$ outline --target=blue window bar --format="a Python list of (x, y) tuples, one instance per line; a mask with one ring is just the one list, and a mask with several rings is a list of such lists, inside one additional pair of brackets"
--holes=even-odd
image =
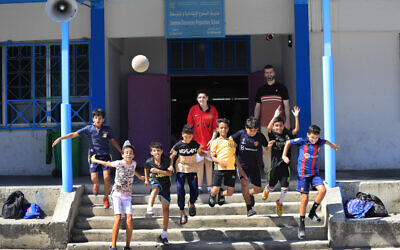
[[(61, 76), (60, 72), (61, 60), (61, 42), (49, 43), (28, 43), (20, 44), (8, 42), (7, 44), (0, 44), (1, 82), (2, 95), (0, 101), (0, 130), (25, 129), (41, 129), (60, 128), (61, 114), (60, 108), (61, 100)], [(72, 126), (76, 128), (84, 125), (90, 122), (91, 100), (91, 87), (90, 42), (86, 40), (70, 42), (70, 86), (72, 114), (71, 115)]]

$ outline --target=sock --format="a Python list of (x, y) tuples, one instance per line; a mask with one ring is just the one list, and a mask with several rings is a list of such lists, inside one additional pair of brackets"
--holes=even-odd
[(199, 188), (197, 189), (202, 191), (204, 189), (201, 187), (197, 187)]
[(208, 192), (210, 192), (212, 188), (213, 187), (207, 187)]
[(281, 191), (279, 202), (281, 204), (283, 204), (284, 199), (287, 194), (288, 190), (288, 188), (283, 188), (282, 186)]
[(300, 216), (300, 227), (303, 226), (304, 228), (305, 222), (305, 216)]
[(167, 234), (168, 232), (163, 230), (162, 233), (162, 238), (167, 238)]
[(246, 205), (247, 209), (247, 211), (251, 210), (252, 209), (251, 205)]
[(309, 213), (310, 216), (311, 214), (311, 216), (316, 214), (316, 210), (320, 204), (319, 204), (315, 202), (314, 203)]

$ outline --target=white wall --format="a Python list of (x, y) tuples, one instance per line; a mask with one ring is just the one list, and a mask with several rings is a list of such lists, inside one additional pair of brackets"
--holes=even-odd
[(279, 35), (274, 36), (273, 40), (266, 41), (264, 35), (253, 35), (250, 40), (251, 58), (251, 72), (262, 71), (266, 64), (270, 64), (275, 66), (277, 74), (276, 76), (279, 81), (283, 81), (282, 72), (282, 37)]
[[(61, 23), (53, 22), (47, 15), (45, 9), (45, 3), (26, 3), (24, 4), (0, 4), (0, 42), (4, 42), (10, 40), (15, 42), (18, 41), (32, 41), (37, 40), (41, 41), (50, 40), (61, 40)], [(90, 10), (87, 6), (78, 5), (78, 12), (75, 18), (70, 22), (70, 39), (80, 39), (84, 37), (90, 38)]]

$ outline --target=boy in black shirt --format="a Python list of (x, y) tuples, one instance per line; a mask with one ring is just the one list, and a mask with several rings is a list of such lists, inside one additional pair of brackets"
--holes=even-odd
[(270, 122), (268, 126), (268, 133), (270, 142), (274, 142), (271, 148), (271, 168), (268, 173), (269, 184), (265, 187), (262, 195), (262, 199), (265, 200), (268, 198), (269, 192), (273, 191), (276, 184), (279, 181), (281, 185), (281, 192), (280, 199), (276, 201), (277, 211), (277, 215), (281, 216), (283, 212), (283, 202), (288, 190), (289, 183), (290, 177), (290, 169), (288, 164), (283, 161), (282, 156), (283, 151), (286, 141), (295, 138), (299, 130), (299, 121), (298, 116), (301, 109), (296, 106), (293, 108), (292, 113), (295, 118), (295, 128), (291, 131), (285, 128), (283, 120), (279, 117), (280, 111), (280, 105), (276, 110), (273, 117)]
[[(158, 196), (162, 204), (163, 229), (162, 234), (159, 238), (164, 245), (168, 245), (167, 233), (169, 216), (170, 191), (171, 181), (171, 177), (174, 169), (169, 167), (169, 158), (162, 155), (163, 152), (161, 143), (154, 142), (150, 144), (150, 154), (153, 156), (146, 161), (145, 166), (145, 179), (150, 181), (152, 189), (149, 201), (147, 210), (147, 214), (153, 214), (153, 206), (156, 194)], [(148, 176), (148, 172), (150, 172), (150, 177)]]

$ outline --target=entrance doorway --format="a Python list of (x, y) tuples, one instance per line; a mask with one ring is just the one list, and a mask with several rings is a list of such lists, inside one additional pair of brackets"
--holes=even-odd
[(233, 76), (175, 76), (170, 78), (171, 90), (171, 144), (179, 140), (182, 128), (186, 123), (189, 110), (193, 105), (197, 104), (196, 93), (199, 89), (204, 89), (208, 92), (209, 98), (209, 104), (215, 106), (220, 117), (224, 117), (230, 120), (230, 134), (235, 132), (244, 127), (244, 123), (249, 114), (248, 75), (235, 75)]

